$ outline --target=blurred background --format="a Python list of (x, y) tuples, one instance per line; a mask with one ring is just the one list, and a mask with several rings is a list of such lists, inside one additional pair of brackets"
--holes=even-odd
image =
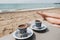
[(36, 8), (40, 8), (53, 7), (60, 7), (60, 0), (0, 0), (0, 10), (7, 9), (25, 9)]

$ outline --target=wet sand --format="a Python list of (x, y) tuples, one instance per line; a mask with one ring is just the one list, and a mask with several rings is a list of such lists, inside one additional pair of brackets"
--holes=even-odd
[(18, 26), (23, 23), (27, 23), (31, 21), (36, 19), (40, 19), (43, 20), (42, 16), (37, 14), (38, 11), (49, 12), (59, 13), (58, 14), (60, 13), (60, 8), (52, 8), (54, 9), (50, 9), (38, 10), (28, 11), (24, 11), (20, 12), (22, 11), (12, 12), (6, 12), (0, 13), (0, 37), (2, 37), (6, 35), (10, 34), (17, 29)]

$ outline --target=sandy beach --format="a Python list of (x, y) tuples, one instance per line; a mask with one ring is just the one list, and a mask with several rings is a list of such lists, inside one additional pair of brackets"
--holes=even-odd
[(42, 16), (37, 14), (38, 11), (42, 12), (41, 11), (45, 12), (56, 13), (60, 14), (58, 13), (60, 13), (60, 8), (53, 8), (51, 9), (47, 9), (35, 10), (25, 11), (21, 11), (9, 12), (4, 12), (0, 13), (0, 37), (2, 37), (6, 35), (10, 34), (14, 31), (15, 31), (18, 26), (19, 25), (23, 23), (27, 23), (31, 21), (36, 19), (40, 19), (43, 20)]

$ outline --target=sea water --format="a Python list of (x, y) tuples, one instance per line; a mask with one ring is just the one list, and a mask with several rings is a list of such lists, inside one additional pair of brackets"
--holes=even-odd
[(26, 9), (37, 8), (41, 8), (54, 7), (60, 7), (60, 4), (48, 3), (22, 3), (20, 4), (0, 4), (0, 10), (5, 9)]

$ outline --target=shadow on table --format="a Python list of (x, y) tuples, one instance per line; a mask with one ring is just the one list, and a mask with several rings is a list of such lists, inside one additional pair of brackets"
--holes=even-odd
[[(36, 40), (36, 37), (34, 33), (30, 38), (26, 39), (23, 40)], [(18, 40), (22, 40), (20, 39), (15, 39)]]
[(39, 31), (34, 30), (35, 32), (40, 33), (45, 33), (49, 31), (47, 27), (45, 30)]

